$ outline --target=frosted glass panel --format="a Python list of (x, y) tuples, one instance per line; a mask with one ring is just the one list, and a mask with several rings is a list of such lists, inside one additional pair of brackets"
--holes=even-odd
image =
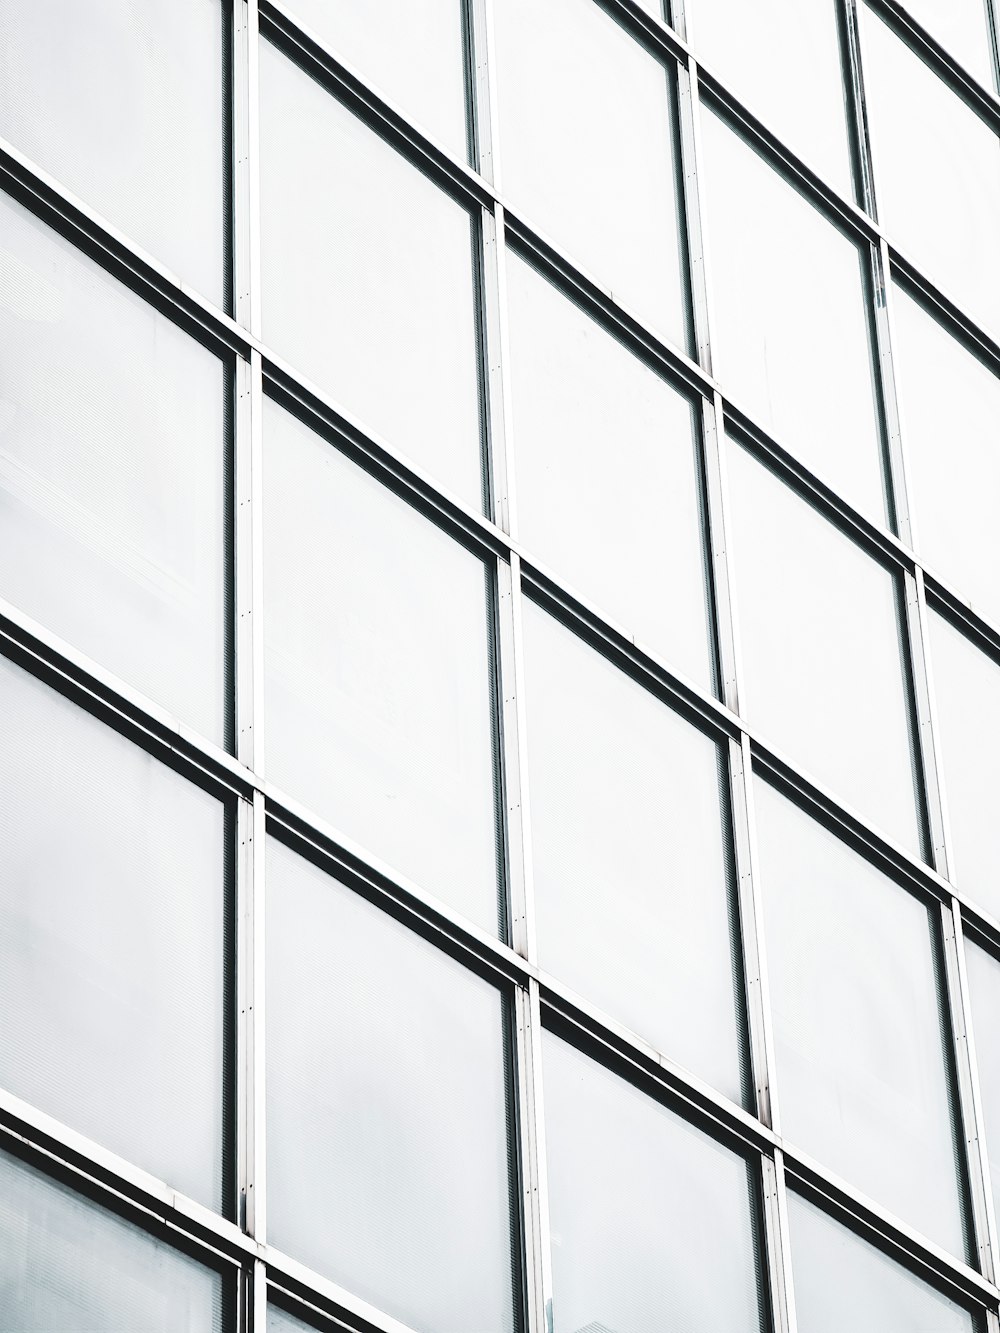
[(498, 856), (495, 819), (489, 590), (485, 565), (284, 410), (268, 401), (264, 421), (265, 490), (264, 537), (266, 704), (269, 775), (317, 813), (429, 891), (495, 933), (498, 925)]
[(225, 295), (225, 200), (226, 157), (224, 104), (230, 96), (224, 71), (229, 8), (219, 0), (174, 0), (162, 5), (133, 0), (0, 0), (0, 134), (139, 245), (218, 305)]
[(225, 1104), (226, 868), (224, 805), (7, 661), (0, 658), (0, 1011), (0, 1086), (212, 1208), (228, 1206), (223, 1171), (223, 1135), (232, 1118)]

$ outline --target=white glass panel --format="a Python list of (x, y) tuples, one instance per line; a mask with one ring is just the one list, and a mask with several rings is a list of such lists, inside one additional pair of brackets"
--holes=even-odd
[(508, 256), (509, 340), (518, 535), (532, 551), (636, 636), (709, 690), (714, 686), (709, 597), (705, 562), (696, 415), (689, 401), (635, 357), (522, 260)]
[(760, 1333), (764, 1326), (760, 1304), (753, 1174), (748, 1163), (558, 1038), (543, 1035), (545, 1131), (551, 1229), (554, 1333), (600, 1333), (607, 1329), (631, 1333)]
[(225, 825), (223, 805), (6, 660), (0, 659), (0, 1013), (0, 1085), (213, 1209), (224, 1207), (223, 1134), (229, 1119), (225, 1106)]
[(703, 113), (705, 200), (711, 278), (717, 316), (713, 339), (714, 364), (723, 387), (796, 457), (874, 521), (885, 523), (880, 431), (874, 394), (862, 251), (785, 181), (712, 112)]
[(514, 1333), (514, 1283), (503, 1002), (499, 992), (272, 838), (267, 849), (267, 1056), (268, 1238), (277, 1246), (415, 1329), (443, 1333)]
[(918, 855), (921, 847), (896, 579), (747, 452), (730, 441), (727, 451), (731, 497), (731, 539), (744, 668), (743, 710), (762, 735), (845, 801)]
[(266, 40), (260, 47), (262, 316), (265, 339), (303, 374), (359, 418), (364, 426), (410, 457), (475, 508), (482, 507), (481, 439), (472, 223), (469, 214)]
[(789, 1192), (788, 1208), (798, 1333), (900, 1333), (973, 1333), (980, 1328), (969, 1312), (799, 1196)]
[(1000, 824), (996, 815), (1000, 805), (1000, 773), (993, 756), (1000, 737), (1000, 666), (944, 618), (931, 610), (929, 617), (931, 656), (938, 724), (938, 739), (944, 779), (944, 790), (952, 844), (951, 874), (955, 882), (989, 912), (1000, 919)]
[(854, 194), (836, 0), (689, 0), (695, 47), (708, 66), (789, 147), (849, 200)]
[(996, 332), (1000, 327), (1000, 248), (995, 241), (1000, 230), (1000, 143), (995, 133), (865, 6), (861, 7), (866, 96), (873, 143), (876, 193), (880, 220), (892, 239), (977, 321)]
[(1000, 529), (996, 517), (1000, 503), (1000, 380), (901, 288), (894, 289), (895, 362), (899, 392), (910, 501), (918, 550), (927, 563), (988, 617), (1000, 623)]
[(0, 195), (0, 595), (218, 743), (226, 734), (225, 595), (227, 375), (223, 363), (13, 202)]
[(172, 0), (166, 5), (135, 0), (0, 0), (0, 134), (138, 244), (217, 304), (223, 303), (225, 287), (225, 187), (224, 100), (230, 96), (224, 77), (225, 7), (219, 0)]
[(688, 343), (684, 257), (679, 232), (677, 166), (669, 72), (592, 0), (496, 0), (495, 15), (502, 183), (511, 203), (625, 305), (680, 346)]
[(718, 746), (533, 604), (524, 604), (527, 739), (537, 934), (540, 964), (738, 1102), (743, 1100), (740, 984), (728, 862), (728, 826)]
[(363, 0), (295, 0), (289, 7), (332, 51), (354, 67), (409, 116), (463, 161), (467, 156), (465, 83), (464, 18), (462, 0)]
[(937, 962), (936, 909), (917, 900), (764, 782), (756, 780), (754, 790), (782, 1131), (796, 1146), (959, 1257), (966, 1257), (955, 1125), (949, 1081), (946, 1031)]
[(489, 611), (486, 566), (285, 411), (267, 401), (264, 425), (264, 545), (267, 750), (269, 776), (339, 829), (491, 932), (497, 929), (498, 910)]

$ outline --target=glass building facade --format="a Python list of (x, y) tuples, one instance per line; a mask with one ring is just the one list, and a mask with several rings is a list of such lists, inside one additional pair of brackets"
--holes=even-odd
[(0, 0), (0, 1333), (843, 1333), (1000, 1333), (1000, 719), (1000, 97), (996, 0), (643, 0)]

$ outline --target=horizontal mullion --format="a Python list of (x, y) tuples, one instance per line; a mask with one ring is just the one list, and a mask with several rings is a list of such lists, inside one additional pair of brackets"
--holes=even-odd
[(218, 354), (233, 353), (248, 358), (253, 345), (246, 331), (224, 312), (168, 269), (8, 142), (0, 136), (0, 187), (116, 278)]
[[(351, 1333), (414, 1333), (411, 1327), (398, 1321), (319, 1273), (271, 1246), (264, 1246), (260, 1252), (267, 1271), (268, 1300), (272, 1290), (279, 1295), (278, 1306), (292, 1314), (321, 1319)], [(281, 1296), (295, 1298), (282, 1300)]]
[(295, 57), (349, 108), (408, 158), (469, 207), (492, 207), (497, 199), (492, 186), (469, 165), (440, 145), (389, 100), (385, 94), (347, 63), (314, 33), (303, 25), (276, 0), (259, 0), (260, 37), (274, 39), (283, 51)]
[(900, 1258), (921, 1269), (925, 1275), (980, 1306), (996, 1309), (1000, 1293), (995, 1285), (788, 1141), (631, 1033), (596, 1013), (579, 998), (543, 974), (540, 989), (544, 1026), (682, 1116), (713, 1137), (741, 1153), (772, 1158), (775, 1152), (782, 1153), (787, 1173), (803, 1185), (803, 1190), (858, 1234), (888, 1244)]
[(930, 67), (937, 76), (996, 132), (1000, 135), (1000, 100), (994, 92), (983, 85), (922, 26), (898, 0), (864, 0), (868, 8), (884, 20), (894, 33)]
[(142, 1230), (167, 1241), (217, 1268), (223, 1263), (242, 1264), (258, 1250), (255, 1242), (232, 1221), (174, 1190), (170, 1186), (0, 1087), (0, 1147), (16, 1154), (58, 1180), (68, 1183), (83, 1197), (139, 1224)]
[(258, 783), (253, 773), (224, 748), (213, 742), (11, 604), (0, 598), (0, 652), (8, 658), (162, 761), (219, 796), (250, 797)]
[(996, 1312), (1000, 1300), (1000, 1290), (980, 1273), (925, 1236), (787, 1141), (781, 1141), (786, 1177), (798, 1186), (797, 1192), (810, 1199), (857, 1234), (889, 1250), (895, 1259), (965, 1303)]

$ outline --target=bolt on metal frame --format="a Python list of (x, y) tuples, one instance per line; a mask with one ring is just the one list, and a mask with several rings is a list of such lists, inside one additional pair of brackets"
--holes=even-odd
[[(927, 644), (927, 605), (941, 605), (983, 649), (1000, 654), (1000, 627), (989, 622), (921, 561), (913, 549), (893, 369), (890, 276), (917, 291), (942, 321), (1000, 374), (1000, 345), (899, 251), (877, 223), (856, 17), (858, 0), (840, 0), (848, 37), (846, 70), (863, 203), (842, 199), (781, 144), (698, 60), (689, 41), (697, 0), (674, 0), (673, 29), (631, 0), (596, 0), (677, 76), (680, 153), (696, 358), (661, 340), (524, 218), (503, 194), (492, 41), (492, 0), (468, 0), (470, 100), (476, 167), (471, 169), (425, 137), (381, 93), (302, 28), (278, 0), (232, 0), (234, 309), (231, 317), (190, 290), (11, 146), (0, 141), (0, 181), (38, 214), (235, 363), (236, 753), (216, 747), (7, 603), (0, 603), (1, 647), (147, 749), (237, 804), (238, 1048), (236, 1222), (217, 1216), (1, 1091), (0, 1138), (72, 1177), (84, 1193), (136, 1218), (240, 1278), (240, 1323), (247, 1333), (264, 1333), (269, 1286), (341, 1327), (402, 1330), (395, 1322), (267, 1245), (264, 1112), (263, 847), (268, 821), (310, 842), (329, 868), (513, 991), (514, 1064), (527, 1330), (552, 1330), (540, 1049), (543, 1021), (759, 1160), (769, 1301), (776, 1330), (794, 1330), (785, 1177), (832, 1212), (998, 1323), (1000, 1255), (986, 1158), (963, 942), (967, 932), (1000, 951), (1000, 925), (949, 881), (950, 845)], [(265, 391), (282, 400), (482, 555), (495, 569), (500, 776), (509, 942), (489, 938), (268, 782), (264, 765), (261, 509), (261, 418)], [(526, 593), (580, 631), (662, 697), (690, 713), (725, 746), (756, 1114), (735, 1105), (540, 970), (535, 951), (520, 619)], [(257, 56), (261, 28), (309, 65), (332, 90), (479, 216), (489, 518), (469, 509), (270, 351), (261, 340)], [(781, 1137), (755, 856), (750, 773), (760, 770), (909, 889), (940, 904), (958, 1091), (981, 1273), (954, 1259), (800, 1152)], [(628, 346), (700, 399), (709, 560), (722, 700), (678, 675), (532, 556), (519, 542), (509, 440), (514, 424), (506, 378), (505, 251), (516, 248)], [(921, 864), (772, 748), (740, 716), (740, 654), (731, 590), (722, 435), (728, 429), (753, 446), (775, 472), (901, 577), (914, 710), (932, 855), (931, 865)], [(791, 456), (714, 378), (711, 354), (711, 286), (698, 191), (699, 106), (703, 96), (839, 226), (869, 251), (872, 322), (896, 533), (873, 525)], [(866, 0), (960, 97), (1000, 133), (1000, 100), (969, 76), (894, 0)]]

